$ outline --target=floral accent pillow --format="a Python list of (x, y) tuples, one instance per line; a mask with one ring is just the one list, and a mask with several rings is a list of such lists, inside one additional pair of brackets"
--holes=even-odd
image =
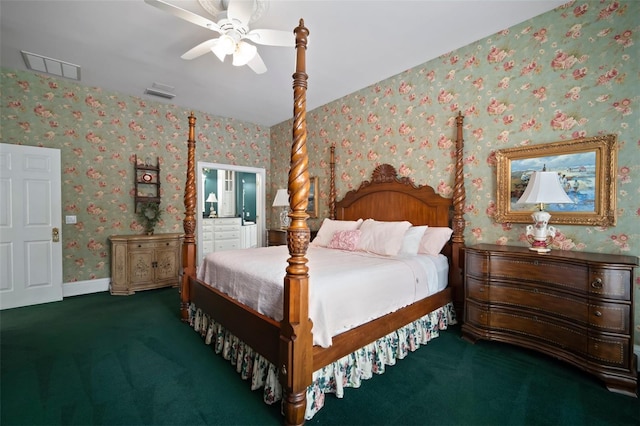
[(345, 230), (355, 230), (359, 228), (363, 220), (361, 219), (354, 221), (350, 221), (332, 220), (328, 218), (325, 218), (316, 236), (310, 245), (313, 246), (327, 247), (335, 232)]
[(356, 250), (360, 238), (361, 232), (360, 230), (343, 230), (341, 231), (336, 231), (333, 236), (327, 247), (327, 248), (345, 250), (352, 251)]

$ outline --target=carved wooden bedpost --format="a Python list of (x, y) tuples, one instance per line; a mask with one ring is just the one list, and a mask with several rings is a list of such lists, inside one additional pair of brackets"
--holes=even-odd
[(308, 164), (306, 117), (306, 99), (307, 79), (305, 59), (308, 31), (301, 18), (299, 26), (295, 28), (296, 42), (296, 71), (293, 75), (294, 105), (293, 138), (288, 186), (291, 212), (291, 222), (287, 234), (287, 240), (290, 256), (284, 280), (284, 309), (280, 332), (280, 380), (283, 390), (283, 410), (286, 424), (293, 425), (303, 424), (306, 404), (306, 391), (312, 380), (313, 356), (312, 324), (309, 318), (309, 280), (306, 253), (310, 236), (307, 220), (308, 216), (306, 212), (310, 187)]
[(187, 165), (187, 175), (185, 187), (184, 201), (185, 209), (185, 216), (183, 221), (184, 237), (182, 248), (182, 265), (183, 269), (181, 287), (181, 320), (185, 322), (189, 322), (189, 307), (190, 299), (189, 278), (195, 277), (196, 243), (195, 238), (196, 218), (195, 214), (196, 206), (195, 162), (195, 125), (196, 119), (192, 111), (188, 119), (189, 123)]
[(452, 255), (453, 265), (458, 265), (457, 270), (451, 270), (449, 276), (449, 282), (454, 291), (453, 298), (454, 305), (457, 312), (463, 313), (464, 296), (463, 279), (464, 252), (462, 249), (464, 246), (464, 232), (466, 224), (464, 217), (465, 197), (463, 161), (464, 151), (463, 126), (464, 118), (460, 111), (456, 118), (457, 135), (456, 140), (456, 152), (455, 177), (453, 195), (453, 216), (452, 225), (453, 231), (452, 242)]
[(335, 220), (336, 216), (335, 205), (336, 198), (335, 179), (335, 144), (332, 144), (330, 148), (330, 181), (329, 204), (329, 218)]

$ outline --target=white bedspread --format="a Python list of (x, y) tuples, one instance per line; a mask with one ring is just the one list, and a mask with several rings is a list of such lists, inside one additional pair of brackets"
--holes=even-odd
[[(313, 323), (314, 344), (329, 348), (333, 336), (398, 309), (437, 292), (446, 287), (448, 266), (447, 257), (422, 255), (406, 257), (387, 257), (361, 252), (351, 252), (310, 246), (307, 252), (310, 294), (309, 315)], [(212, 285), (233, 298), (261, 313), (277, 320), (283, 320), (283, 280), (289, 255), (287, 246), (268, 247), (208, 253), (198, 271), (198, 279)]]

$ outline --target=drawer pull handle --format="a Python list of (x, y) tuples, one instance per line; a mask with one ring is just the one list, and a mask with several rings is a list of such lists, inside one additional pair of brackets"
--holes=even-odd
[(539, 261), (536, 260), (532, 263), (537, 266), (539, 265)]
[(595, 311), (594, 314), (596, 317), (601, 317), (602, 315), (603, 314), (599, 311)]
[(141, 248), (143, 246), (140, 244), (138, 244), (138, 248)]
[(597, 278), (596, 280), (591, 283), (592, 288), (597, 289), (601, 289), (602, 287), (602, 280), (601, 278)]
[(533, 291), (533, 293), (537, 293), (536, 294), (540, 291), (536, 288), (534, 288)]

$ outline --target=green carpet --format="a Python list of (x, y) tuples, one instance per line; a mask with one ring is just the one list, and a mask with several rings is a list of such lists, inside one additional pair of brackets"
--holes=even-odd
[[(164, 425), (282, 424), (278, 405), (264, 405), (260, 392), (252, 392), (230, 364), (204, 345), (201, 338), (179, 319), (177, 289), (144, 291), (131, 296), (114, 296), (104, 293), (73, 297), (60, 302), (0, 312), (1, 369), (0, 400), (0, 421), (2, 425), (27, 424), (68, 425)], [(342, 401), (328, 394), (325, 406), (308, 424), (341, 424), (526, 425), (636, 425), (640, 424), (640, 403), (637, 399), (609, 392), (599, 380), (564, 363), (537, 353), (501, 343), (481, 342), (473, 345), (461, 339), (459, 327), (452, 327), (439, 337), (387, 370), (385, 374), (364, 382), (360, 389), (347, 389)]]

